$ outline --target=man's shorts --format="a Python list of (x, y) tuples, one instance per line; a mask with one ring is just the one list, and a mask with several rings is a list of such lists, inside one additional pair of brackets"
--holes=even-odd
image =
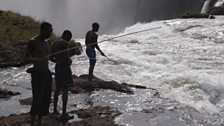
[(36, 115), (43, 116), (49, 114), (49, 106), (51, 101), (51, 97), (52, 81), (52, 75), (50, 71), (45, 72), (41, 72), (33, 71), (31, 74), (31, 81), (32, 87), (33, 99), (30, 114), (32, 115)]
[(96, 53), (94, 48), (86, 48), (86, 53), (89, 59), (92, 60), (96, 60)]
[(59, 88), (67, 88), (71, 85), (73, 84), (73, 80), (72, 73), (70, 66), (61, 64), (56, 64), (55, 69), (55, 78), (56, 86)]

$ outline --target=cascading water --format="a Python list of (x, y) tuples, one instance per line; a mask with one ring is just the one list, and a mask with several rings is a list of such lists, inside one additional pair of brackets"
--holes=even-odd
[(212, 0), (206, 0), (202, 8), (201, 13), (206, 14), (209, 10), (209, 5), (211, 1)]
[(208, 13), (210, 8), (215, 7), (219, 7), (223, 6), (224, 2), (224, 0), (206, 0), (203, 5), (202, 10), (201, 8), (201, 13), (205, 13), (204, 14)]
[(223, 6), (224, 2), (224, 0), (218, 0), (215, 4), (216, 7)]

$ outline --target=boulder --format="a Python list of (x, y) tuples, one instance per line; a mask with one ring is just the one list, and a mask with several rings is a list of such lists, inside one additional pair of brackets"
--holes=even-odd
[[(106, 81), (101, 79), (94, 76), (93, 81), (88, 81), (88, 75), (86, 74), (82, 74), (84, 75), (76, 76), (78, 75), (73, 75), (73, 81), (74, 83), (70, 86), (69, 90), (74, 94), (77, 94), (81, 92), (83, 93), (87, 92), (91, 92), (93, 91), (102, 89), (107, 90), (111, 90), (123, 93), (130, 94), (130, 95), (134, 94), (134, 91), (130, 88), (145, 89), (149, 89), (155, 91), (154, 96), (158, 96), (158, 97), (160, 96), (159, 91), (153, 88), (139, 85), (136, 85), (124, 83), (119, 83), (115, 81)], [(19, 102), (24, 105), (31, 105), (32, 101), (32, 98), (28, 98), (26, 99), (21, 99)], [(53, 81), (52, 88), (52, 92), (54, 92), (55, 86), (55, 81)]]
[[(87, 92), (90, 92), (96, 90), (103, 89), (107, 89), (116, 91), (129, 94), (133, 94), (134, 93), (133, 90), (127, 85), (117, 83), (119, 82), (113, 81), (106, 81), (101, 79), (94, 76), (93, 81), (88, 81), (88, 75), (86, 74), (82, 75), (80, 75), (80, 76), (73, 79), (74, 80), (73, 87), (77, 87), (78, 87), (78, 89), (81, 89)], [(78, 92), (77, 91), (77, 88), (74, 91), (71, 89), (73, 88), (69, 89), (73, 92)]]
[(7, 98), (9, 98), (16, 95), (19, 95), (21, 93), (9, 91), (1, 89), (0, 90), (0, 99)]
[(209, 14), (214, 15), (224, 15), (224, 7), (214, 7), (210, 9)]
[(215, 17), (208, 14), (199, 13), (191, 12), (186, 12), (188, 13), (184, 13), (174, 18), (185, 18), (183, 19), (190, 18), (205, 18), (214, 19)]
[[(114, 118), (120, 115), (122, 113), (115, 108), (105, 107), (97, 106), (95, 107), (91, 107), (74, 111), (73, 111), (69, 114), (77, 114), (81, 121), (75, 121), (64, 124), (64, 126), (119, 126), (114, 122)], [(13, 114), (7, 117), (0, 117), (0, 126), (27, 126), (31, 125), (29, 123), (30, 118), (29, 117), (29, 113), (26, 113), (18, 115)], [(50, 116), (46, 116), (43, 120), (43, 125), (46, 126), (59, 126), (63, 125), (52, 115), (48, 115)], [(89, 116), (84, 116), (87, 115)]]

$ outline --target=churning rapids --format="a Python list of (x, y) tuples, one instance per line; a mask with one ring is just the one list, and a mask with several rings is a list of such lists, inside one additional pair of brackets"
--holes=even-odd
[[(103, 90), (97, 91), (92, 94), (82, 94), (76, 95), (70, 94), (68, 107), (76, 102), (77, 108), (86, 107), (91, 100), (94, 106), (98, 105), (116, 107), (120, 110), (123, 114), (116, 118), (116, 122), (121, 125), (132, 126), (165, 126), (169, 125), (176, 126), (196, 126), (200, 125), (207, 126), (219, 126), (224, 124), (224, 41), (224, 17), (218, 17), (215, 19), (178, 19), (159, 21), (143, 24), (139, 23), (130, 27), (126, 28), (124, 32), (119, 34), (120, 35), (141, 30), (157, 27), (162, 27), (162, 28), (117, 39), (100, 43), (101, 48), (113, 62), (99, 55), (95, 71), (95, 76), (108, 80), (112, 80), (151, 87), (158, 89), (160, 93), (160, 97), (153, 97), (154, 91), (135, 89), (135, 95), (129, 95), (107, 90)], [(31, 96), (30, 75), (25, 72), (28, 66), (20, 68), (0, 69), (1, 79), (0, 86), (8, 90), (22, 93), (22, 94), (0, 102), (0, 116), (6, 116), (10, 114), (16, 114), (29, 111), (29, 106), (20, 106), (18, 100)], [(72, 69), (74, 74), (80, 75), (88, 73), (88, 60), (84, 52), (82, 55), (73, 57), (73, 62)], [(104, 35), (99, 37), (100, 41), (116, 36), (112, 35)], [(80, 39), (81, 43), (84, 44), (82, 39)], [(53, 70), (53, 63), (50, 68)]]

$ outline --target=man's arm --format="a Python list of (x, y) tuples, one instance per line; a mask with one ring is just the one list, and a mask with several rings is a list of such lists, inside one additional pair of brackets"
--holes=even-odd
[(94, 38), (95, 45), (96, 49), (100, 52), (102, 56), (106, 56), (105, 55), (101, 50), (98, 45), (97, 39), (98, 41), (98, 37), (97, 34)]
[(66, 60), (68, 60), (69, 65), (73, 64), (72, 63), (72, 61), (70, 57), (72, 57), (70, 55), (71, 49), (70, 51), (68, 42), (64, 42), (62, 46), (62, 50), (68, 50), (64, 52), (64, 56)]

